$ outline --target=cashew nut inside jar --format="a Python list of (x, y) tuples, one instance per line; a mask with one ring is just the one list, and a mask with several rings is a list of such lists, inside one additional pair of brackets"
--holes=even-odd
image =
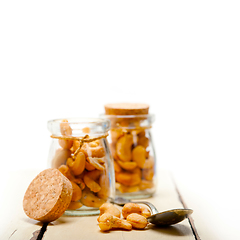
[(145, 104), (121, 103), (105, 104), (105, 114), (101, 115), (101, 117), (111, 120), (111, 126), (109, 139), (110, 147), (114, 160), (115, 179), (116, 195), (128, 198), (142, 198), (151, 197), (154, 193), (156, 189), (156, 159), (151, 133), (151, 129), (154, 119), (154, 115), (148, 113), (149, 111), (149, 105)]
[(99, 207), (110, 198), (114, 198), (115, 194), (114, 171), (113, 160), (111, 155), (107, 138), (110, 127), (110, 121), (107, 119), (102, 119), (98, 118), (94, 119), (71, 118), (69, 119), (62, 119), (50, 120), (47, 125), (50, 132), (52, 141), (49, 152), (48, 163), (49, 167), (57, 169), (72, 182), (73, 193), (70, 205), (64, 215), (80, 216), (89, 215), (95, 215), (99, 214)]

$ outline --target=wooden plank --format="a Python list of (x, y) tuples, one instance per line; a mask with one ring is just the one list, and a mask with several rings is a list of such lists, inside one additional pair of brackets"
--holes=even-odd
[[(108, 240), (117, 239), (121, 240), (144, 239), (152, 239), (150, 240), (161, 239), (172, 240), (176, 237), (180, 235), (182, 240), (194, 240), (195, 238), (192, 232), (191, 227), (187, 219), (180, 223), (169, 227), (161, 228), (157, 228), (152, 225), (146, 230), (136, 230), (128, 231), (116, 230), (105, 233), (101, 232), (98, 226), (97, 221), (97, 216), (81, 217), (76, 217), (62, 216), (61, 218), (49, 225), (48, 224), (47, 230), (44, 236), (44, 240), (49, 240), (58, 239), (61, 235), (61, 238), (77, 239), (102, 240), (100, 239)], [(159, 211), (163, 211), (168, 209), (177, 208), (181, 208), (183, 207), (169, 173), (162, 171), (158, 175), (158, 180), (159, 184), (157, 194), (152, 198), (144, 199), (150, 201), (157, 207)]]
[[(62, 216), (57, 220), (49, 224), (46, 229), (43, 239), (45, 240), (70, 239), (93, 239), (95, 240), (122, 239), (126, 240), (136, 238), (140, 240), (143, 239), (161, 239), (172, 240), (181, 235), (181, 240), (194, 240), (195, 238), (188, 220), (187, 219), (180, 223), (166, 228), (157, 228), (151, 225), (145, 230), (136, 230), (128, 231), (116, 230), (105, 233), (101, 232), (97, 223), (97, 216), (77, 217)], [(24, 172), (15, 173), (8, 185), (4, 194), (8, 198), (5, 198), (5, 205), (7, 202), (14, 205), (10, 212), (7, 208), (3, 211), (5, 222), (5, 230), (0, 232), (0, 239), (8, 239), (12, 240), (23, 239), (35, 239), (41, 228), (42, 224), (34, 220), (29, 219), (24, 213), (22, 209), (22, 200), (26, 189), (31, 180), (39, 173), (35, 171), (35, 172)], [(158, 188), (157, 192), (153, 198), (145, 199), (151, 202), (157, 207), (159, 211), (162, 211), (174, 208), (181, 208), (183, 207), (169, 173), (165, 171), (159, 171), (158, 176)], [(12, 197), (12, 190), (9, 189), (17, 189), (14, 199)]]

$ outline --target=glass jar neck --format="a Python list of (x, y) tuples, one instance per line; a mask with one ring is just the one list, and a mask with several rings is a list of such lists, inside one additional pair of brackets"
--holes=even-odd
[(91, 136), (97, 137), (102, 135), (109, 131), (110, 127), (110, 120), (106, 119), (96, 118), (68, 118), (64, 119), (56, 119), (48, 121), (47, 126), (49, 131), (51, 132), (52, 136), (58, 137), (63, 135), (62, 132), (62, 127), (65, 123), (65, 126), (69, 126), (71, 130), (71, 134), (65, 134), (67, 135), (75, 137), (83, 137), (87, 135), (87, 134)]

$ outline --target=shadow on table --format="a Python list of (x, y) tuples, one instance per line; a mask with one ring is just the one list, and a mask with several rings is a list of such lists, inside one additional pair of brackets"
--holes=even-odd
[[(165, 235), (176, 236), (188, 236), (192, 235), (192, 231), (190, 225), (184, 225), (180, 223), (170, 226), (157, 226), (153, 224), (149, 224), (144, 230), (139, 230), (135, 229), (135, 231), (153, 231), (158, 232)], [(68, 216), (61, 216), (60, 218), (55, 221), (48, 223), (45, 224), (32, 219), (25, 218), (24, 221), (38, 226), (40, 227), (39, 230), (35, 231), (33, 234), (33, 236), (40, 234), (40, 232), (45, 232), (48, 225), (49, 226), (59, 225), (66, 224), (71, 224), (71, 222), (75, 222), (76, 221), (76, 217)], [(85, 218), (81, 218), (77, 217), (78, 222), (85, 221)], [(123, 231), (125, 230), (119, 229), (113, 229), (110, 231)], [(87, 217), (91, 217), (93, 216), (89, 216)], [(31, 238), (34, 239), (36, 238)]]
[(152, 224), (149, 224), (149, 226), (147, 228), (158, 232), (162, 234), (170, 235), (175, 236), (183, 236), (192, 235), (192, 232), (190, 226), (186, 226), (181, 224), (177, 224), (172, 226), (156, 226)]
[[(54, 221), (48, 224), (51, 225), (56, 225), (67, 224), (78, 221), (78, 222), (85, 221), (87, 217), (88, 218), (94, 217), (96, 218), (96, 216), (83, 216), (85, 217), (81, 216), (83, 217), (78, 216), (74, 216), (62, 215), (61, 217)], [(95, 222), (97, 220), (95, 219), (94, 219)]]

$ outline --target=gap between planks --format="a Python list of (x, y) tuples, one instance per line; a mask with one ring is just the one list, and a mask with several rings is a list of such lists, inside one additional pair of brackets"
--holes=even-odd
[(33, 237), (29, 240), (42, 240), (45, 232), (46, 232), (48, 223), (43, 223), (43, 225), (40, 230), (38, 230), (34, 232), (33, 233)]
[[(188, 220), (192, 230), (194, 236), (196, 240), (201, 240), (200, 236), (198, 234), (197, 230), (195, 226), (194, 221), (192, 217), (193, 216), (188, 216)], [(188, 209), (188, 208), (177, 186), (176, 181), (175, 181), (173, 176), (172, 175), (172, 180), (174, 185), (180, 201), (182, 204), (184, 208)]]

